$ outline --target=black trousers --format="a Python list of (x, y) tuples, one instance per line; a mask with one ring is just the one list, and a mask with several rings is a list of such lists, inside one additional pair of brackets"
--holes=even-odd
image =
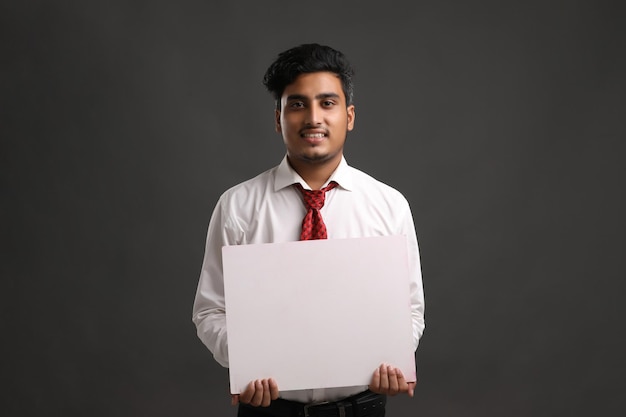
[[(307, 413), (313, 417), (384, 417), (386, 398), (384, 396), (367, 391), (343, 400), (314, 407), (308, 409)], [(280, 399), (272, 402), (269, 407), (255, 407), (243, 404), (240, 404), (238, 410), (238, 417), (305, 417), (304, 404)]]
[[(239, 405), (237, 417), (281, 417), (271, 413), (271, 411), (263, 407), (253, 407), (243, 406)], [(370, 414), (366, 417), (385, 417), (385, 410), (384, 408), (374, 413)]]

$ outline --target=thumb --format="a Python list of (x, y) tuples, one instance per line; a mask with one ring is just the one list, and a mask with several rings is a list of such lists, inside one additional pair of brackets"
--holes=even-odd
[(413, 397), (414, 395), (414, 389), (416, 384), (415, 382), (411, 382), (409, 383), (408, 384), (408, 393), (409, 397)]

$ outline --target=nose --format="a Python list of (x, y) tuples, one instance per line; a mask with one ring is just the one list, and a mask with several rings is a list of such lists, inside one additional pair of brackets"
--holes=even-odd
[(314, 126), (323, 124), (322, 123), (322, 110), (319, 105), (315, 104), (316, 105), (311, 105), (308, 109), (306, 120), (305, 120), (307, 124)]

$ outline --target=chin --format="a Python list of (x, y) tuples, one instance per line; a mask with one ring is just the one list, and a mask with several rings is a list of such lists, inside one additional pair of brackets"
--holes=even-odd
[(327, 154), (304, 154), (306, 155), (302, 155), (300, 159), (306, 162), (313, 164), (318, 164), (328, 162), (328, 161), (333, 159), (333, 155)]

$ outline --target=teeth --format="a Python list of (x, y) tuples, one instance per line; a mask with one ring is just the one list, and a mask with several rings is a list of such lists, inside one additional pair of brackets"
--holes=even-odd
[(304, 134), (304, 137), (309, 138), (323, 138), (325, 135), (322, 133), (316, 133), (314, 134)]

